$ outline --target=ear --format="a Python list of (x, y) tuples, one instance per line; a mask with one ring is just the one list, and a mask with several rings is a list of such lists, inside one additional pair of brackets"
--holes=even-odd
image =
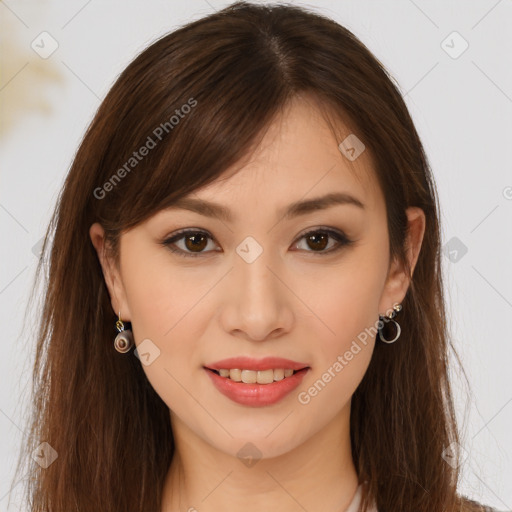
[(89, 234), (93, 245), (97, 253), (102, 269), (103, 274), (109, 293), (113, 310), (116, 316), (121, 312), (121, 319), (125, 321), (131, 321), (131, 316), (126, 298), (126, 294), (119, 270), (114, 263), (108, 256), (107, 248), (106, 246), (104, 228), (97, 222), (90, 226)]
[(402, 302), (406, 294), (416, 265), (423, 239), (426, 221), (424, 211), (418, 207), (410, 207), (405, 211), (408, 218), (408, 232), (406, 240), (406, 254), (411, 270), (411, 276), (409, 276), (404, 268), (394, 260), (389, 271), (384, 291), (379, 304), (379, 314), (383, 314), (390, 313), (394, 304)]

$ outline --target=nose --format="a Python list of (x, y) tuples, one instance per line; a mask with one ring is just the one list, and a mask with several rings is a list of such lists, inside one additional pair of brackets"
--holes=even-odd
[(234, 257), (234, 265), (225, 284), (224, 292), (226, 296), (222, 318), (223, 327), (227, 333), (249, 340), (260, 341), (281, 336), (289, 331), (292, 327), (294, 317), (292, 306), (293, 294), (290, 290), (285, 271), (274, 258), (271, 262), (270, 251), (264, 251), (253, 261), (247, 260), (242, 257)]

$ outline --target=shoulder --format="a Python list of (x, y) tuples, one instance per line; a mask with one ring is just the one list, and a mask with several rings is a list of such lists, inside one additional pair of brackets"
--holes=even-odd
[(512, 511), (508, 510), (506, 511), (497, 509), (480, 503), (476, 501), (470, 499), (466, 497), (463, 497), (462, 500), (461, 512), (512, 512)]

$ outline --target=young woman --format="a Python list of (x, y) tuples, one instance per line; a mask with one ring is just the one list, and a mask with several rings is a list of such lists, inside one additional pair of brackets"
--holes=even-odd
[(459, 441), (447, 368), (450, 343), (446, 325), (440, 257), (439, 207), (434, 181), (421, 143), (401, 95), (380, 63), (350, 31), (329, 19), (297, 7), (282, 5), (265, 6), (240, 2), (176, 30), (152, 44), (126, 68), (103, 101), (74, 159), (48, 230), (38, 271), (49, 259), (48, 279), (34, 371), (35, 394), (33, 416), (22, 462), (30, 465), (27, 495), (31, 512), (136, 512), (219, 511), (446, 512), (488, 510), (458, 493)]

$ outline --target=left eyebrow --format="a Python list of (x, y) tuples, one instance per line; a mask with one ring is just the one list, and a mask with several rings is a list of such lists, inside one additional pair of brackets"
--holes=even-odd
[[(340, 192), (336, 193), (330, 193), (326, 195), (308, 200), (297, 201), (278, 211), (277, 218), (291, 219), (311, 212), (325, 209), (339, 205), (353, 205), (364, 211), (365, 206), (359, 199), (345, 192)], [(174, 202), (168, 209), (185, 209), (199, 214), (205, 216), (221, 219), (227, 222), (232, 222), (234, 219), (232, 212), (226, 207), (220, 204), (204, 200), (192, 198), (181, 198)]]

